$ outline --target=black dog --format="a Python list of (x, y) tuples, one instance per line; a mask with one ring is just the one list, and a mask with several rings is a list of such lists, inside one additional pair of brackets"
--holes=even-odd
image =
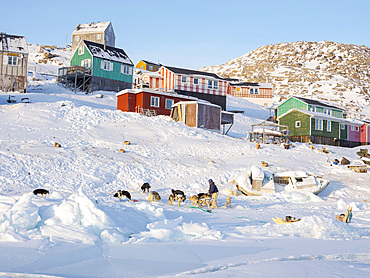
[(123, 196), (124, 196), (131, 201), (131, 195), (128, 191), (122, 190), (118, 190), (114, 195), (113, 197), (116, 197), (120, 199), (120, 201)]
[(141, 190), (142, 190), (144, 194), (146, 190), (148, 192), (150, 191), (148, 190), (152, 187), (148, 184), (150, 183), (145, 183), (141, 186)]
[(210, 198), (211, 197), (209, 193), (198, 193), (197, 195), (199, 199), (202, 198)]
[(177, 190), (171, 189), (173, 197), (174, 195), (177, 200), (178, 197), (182, 197), (181, 198), (183, 202), (186, 200), (186, 197), (183, 191), (179, 190)]
[(36, 189), (33, 191), (34, 195), (41, 195), (42, 198), (44, 194), (49, 194), (49, 191), (45, 189)]

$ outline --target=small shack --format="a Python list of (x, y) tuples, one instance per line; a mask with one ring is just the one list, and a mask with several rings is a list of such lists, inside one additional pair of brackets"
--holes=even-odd
[(262, 123), (254, 125), (251, 125), (251, 131), (249, 135), (250, 139), (250, 141), (260, 141), (263, 143), (269, 143), (267, 142), (275, 143), (279, 143), (288, 141), (289, 133), (289, 129), (287, 125), (281, 125), (266, 121), (263, 121)]
[(221, 127), (221, 107), (217, 105), (204, 101), (199, 100), (197, 101), (182, 101), (177, 103), (172, 106), (171, 113), (171, 118), (177, 121), (182, 121), (187, 125), (191, 127), (203, 128), (208, 129), (216, 130), (220, 131)]
[(28, 53), (28, 49), (25, 37), (23, 36), (12, 35), (3, 33), (0, 33), (0, 90), (7, 92), (20, 91), (18, 92), (26, 93), (27, 85), (27, 75)]

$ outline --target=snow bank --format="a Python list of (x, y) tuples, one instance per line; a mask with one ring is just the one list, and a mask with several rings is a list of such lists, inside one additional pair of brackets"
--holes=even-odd
[(210, 229), (206, 223), (183, 223), (183, 217), (180, 216), (176, 219), (171, 220), (167, 219), (160, 221), (151, 223), (147, 225), (149, 231), (140, 233), (134, 241), (144, 241), (146, 242), (155, 240), (162, 241), (181, 241), (195, 239), (209, 239), (216, 240), (222, 238), (221, 232), (213, 229)]
[(308, 216), (302, 218), (301, 221), (285, 224), (274, 224), (268, 223), (261, 226), (252, 226), (240, 227), (235, 230), (245, 235), (255, 234), (253, 235), (280, 237), (287, 236), (302, 237), (320, 239), (351, 239), (370, 238), (370, 228), (354, 228), (351, 224), (345, 223), (335, 220), (335, 217), (331, 218)]

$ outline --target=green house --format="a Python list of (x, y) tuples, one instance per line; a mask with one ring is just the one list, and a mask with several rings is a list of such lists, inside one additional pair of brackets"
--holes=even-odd
[[(76, 49), (70, 62), (70, 66), (81, 66), (89, 70), (87, 74), (88, 78), (83, 75), (84, 80), (89, 80), (87, 85), (90, 91), (104, 90), (109, 91), (115, 91), (117, 92), (126, 89), (131, 89), (133, 81), (133, 63), (125, 52), (124, 50), (110, 46), (107, 46), (94, 42), (83, 40)], [(77, 67), (76, 67), (76, 71), (78, 71)]]
[(279, 117), (289, 111), (293, 109), (321, 113), (337, 118), (343, 118), (343, 114), (344, 110), (340, 108), (331, 105), (315, 100), (308, 99), (294, 96), (295, 97), (291, 97), (279, 105), (276, 109), (276, 116)]
[(311, 142), (321, 144), (336, 145), (340, 145), (340, 141), (347, 140), (347, 127), (343, 118), (336, 117), (320, 112), (305, 111), (293, 108), (278, 117), (278, 121), (280, 125), (288, 125), (290, 134), (289, 135), (290, 140), (301, 142)]

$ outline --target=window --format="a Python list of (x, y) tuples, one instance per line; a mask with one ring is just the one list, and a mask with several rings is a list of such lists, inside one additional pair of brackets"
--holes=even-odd
[(174, 102), (174, 100), (170, 99), (166, 99), (165, 106), (166, 109), (171, 109), (172, 106)]
[(132, 73), (132, 68), (126, 65), (121, 65), (121, 70), (120, 70), (122, 74), (129, 75), (133, 74)]
[(182, 81), (184, 83), (188, 82), (187, 81), (187, 80), (186, 76), (182, 76), (181, 82)]
[(331, 115), (331, 110), (329, 109), (324, 109), (324, 114)]
[(301, 126), (301, 121), (296, 121), (295, 123), (295, 127), (298, 128), (302, 127)]
[(80, 46), (78, 50), (78, 55), (83, 55), (84, 53), (84, 46)]
[(240, 92), (240, 87), (237, 87), (237, 91)]
[(157, 97), (151, 96), (151, 107), (159, 107), (159, 97)]
[(77, 35), (74, 37), (74, 41), (78, 42), (79, 40), (80, 42), (80, 38), (79, 35)]
[(214, 81), (210, 80), (208, 80), (208, 89), (218, 89), (218, 84), (219, 82), (215, 80)]
[(345, 126), (346, 128), (345, 124), (341, 124), (341, 130), (345, 130)]
[(151, 64), (149, 67), (149, 70), (153, 70), (153, 66)]
[(14, 56), (8, 56), (8, 65), (16, 66), (18, 62), (18, 57)]
[(331, 121), (328, 120), (327, 123), (327, 131), (330, 132), (331, 132)]
[(86, 59), (81, 61), (81, 66), (82, 66), (86, 67), (91, 68), (91, 59)]
[(359, 131), (359, 127), (357, 125), (355, 128), (356, 131)]
[(316, 119), (315, 122), (315, 129), (318, 130), (323, 130), (323, 120), (321, 119)]
[(200, 84), (199, 83), (199, 79), (198, 78), (194, 78), (193, 83), (196, 85)]
[(97, 34), (96, 37), (97, 40), (101, 40), (102, 37), (101, 34)]
[(113, 71), (113, 63), (109, 61), (103, 60), (101, 62), (101, 69), (108, 71)]
[(254, 92), (253, 88), (250, 88), (250, 94), (254, 94)]
[(255, 95), (256, 94), (258, 94), (258, 89), (256, 87), (254, 90)]

